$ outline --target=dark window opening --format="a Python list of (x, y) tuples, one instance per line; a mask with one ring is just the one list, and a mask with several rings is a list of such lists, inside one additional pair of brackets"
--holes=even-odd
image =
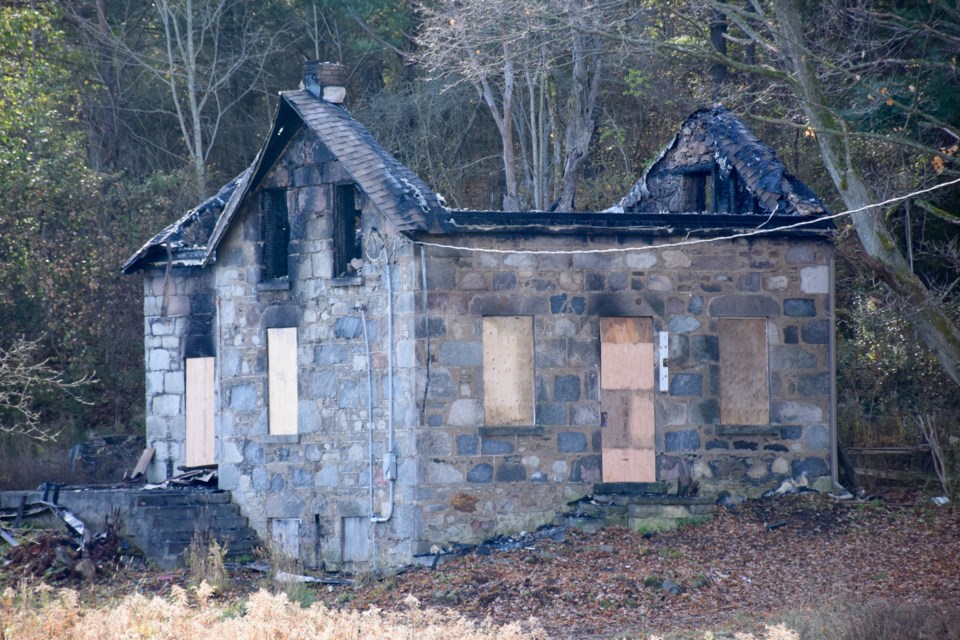
[(286, 190), (264, 190), (262, 197), (262, 264), (264, 280), (284, 278), (288, 275), (288, 260), (289, 226), (286, 196)]
[(712, 174), (704, 172), (702, 173), (690, 173), (683, 176), (681, 183), (684, 198), (683, 209), (686, 212), (704, 212), (711, 211), (713, 202)]
[(361, 212), (356, 208), (355, 188), (353, 184), (335, 185), (333, 216), (334, 214), (334, 277), (348, 277), (358, 275), (362, 266)]

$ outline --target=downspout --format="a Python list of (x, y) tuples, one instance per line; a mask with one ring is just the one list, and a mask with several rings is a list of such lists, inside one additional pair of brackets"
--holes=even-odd
[(375, 463), (373, 444), (373, 399), (372, 360), (365, 314), (365, 307), (362, 302), (357, 302), (354, 308), (360, 311), (367, 363), (367, 402), (368, 442), (369, 469), (370, 473), (369, 490), (369, 497), (371, 520), (373, 519), (375, 511), (374, 498), (374, 483), (373, 479), (374, 475), (373, 471)]
[[(389, 491), (388, 510), (385, 515), (371, 515), (371, 523), (383, 523), (389, 521), (392, 517), (394, 506), (396, 474), (396, 456), (394, 450), (394, 399), (393, 320), (393, 292), (392, 285), (391, 252), (387, 250), (385, 265), (387, 288), (388, 333), (386, 339), (386, 344), (388, 352), (388, 387), (389, 391), (388, 414), (388, 430), (387, 449), (384, 455), (383, 466), (384, 476), (389, 482)], [(372, 470), (371, 466), (371, 492), (373, 485)]]

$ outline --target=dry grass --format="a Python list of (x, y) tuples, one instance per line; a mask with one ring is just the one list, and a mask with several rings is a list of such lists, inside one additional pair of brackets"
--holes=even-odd
[(960, 640), (960, 610), (948, 606), (936, 607), (929, 604), (915, 604), (893, 600), (879, 601), (864, 603), (848, 603), (839, 607), (791, 612), (783, 617), (787, 625), (797, 631), (799, 640), (902, 640), (908, 638), (922, 640)]
[(205, 582), (217, 591), (224, 591), (229, 585), (229, 579), (225, 564), (225, 560), (228, 549), (227, 545), (219, 543), (209, 531), (197, 529), (194, 533), (190, 544), (186, 550), (186, 563), (192, 584), (199, 585)]
[(169, 597), (145, 597), (135, 593), (113, 606), (81, 607), (77, 594), (71, 590), (54, 591), (48, 587), (9, 589), (0, 594), (0, 640), (93, 640), (122, 639), (181, 640), (186, 637), (195, 640), (263, 640), (272, 638), (321, 640), (403, 638), (422, 640), (475, 640), (497, 638), (507, 640), (542, 640), (546, 636), (534, 623), (497, 626), (468, 620), (450, 611), (422, 608), (416, 599), (409, 597), (405, 611), (387, 612), (374, 608), (363, 612), (331, 610), (319, 602), (305, 609), (287, 599), (286, 594), (255, 593), (239, 608), (214, 602), (211, 597), (212, 590), (203, 582), (192, 595), (181, 588), (174, 586)]

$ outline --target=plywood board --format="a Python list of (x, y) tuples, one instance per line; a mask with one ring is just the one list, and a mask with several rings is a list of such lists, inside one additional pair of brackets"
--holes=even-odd
[(656, 480), (654, 404), (653, 326), (651, 318), (634, 317), (630, 318), (601, 318), (601, 411), (603, 415), (602, 450), (603, 482), (650, 482)]
[(490, 425), (534, 425), (533, 318), (528, 316), (483, 317), (483, 375), (485, 424)]
[(186, 358), (186, 377), (185, 381), (186, 401), (186, 426), (185, 465), (189, 467), (216, 464), (215, 443), (214, 395), (215, 379), (215, 359), (212, 357)]
[(297, 328), (273, 328), (267, 330), (268, 348), (268, 400), (269, 434), (274, 435), (291, 435), (298, 433), (298, 384), (297, 361)]
[(370, 542), (369, 519), (364, 517), (343, 517), (342, 522), (342, 562), (367, 562), (370, 558)]
[[(601, 389), (653, 389), (653, 336), (652, 319), (637, 317), (617, 317), (615, 318), (600, 318), (601, 352)], [(644, 363), (650, 363), (649, 367)]]
[(142, 453), (134, 469), (131, 477), (139, 477), (146, 473), (148, 466), (156, 452), (155, 448), (146, 448)]
[(601, 411), (604, 415), (603, 445), (607, 447), (652, 448), (654, 439), (654, 413), (652, 392), (645, 390), (601, 390)]
[(271, 540), (271, 551), (280, 555), (285, 558), (295, 560), (299, 560), (300, 550), (300, 526), (301, 520), (297, 518), (273, 518), (269, 520)]
[(656, 482), (656, 475), (655, 453), (653, 449), (627, 449), (609, 448), (604, 447), (602, 451), (602, 482)]
[(769, 424), (768, 366), (766, 326), (766, 318), (719, 318), (720, 389), (721, 424), (762, 425)]

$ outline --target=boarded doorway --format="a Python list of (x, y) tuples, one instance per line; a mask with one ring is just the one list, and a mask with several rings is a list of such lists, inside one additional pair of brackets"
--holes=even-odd
[(214, 380), (215, 366), (213, 357), (186, 358), (186, 421), (185, 464), (189, 467), (216, 464), (215, 445), (214, 398)]
[(654, 414), (653, 322), (650, 317), (619, 317), (615, 318), (600, 318), (601, 356), (600, 392), (602, 424), (602, 477), (604, 482), (652, 482), (656, 480)]

